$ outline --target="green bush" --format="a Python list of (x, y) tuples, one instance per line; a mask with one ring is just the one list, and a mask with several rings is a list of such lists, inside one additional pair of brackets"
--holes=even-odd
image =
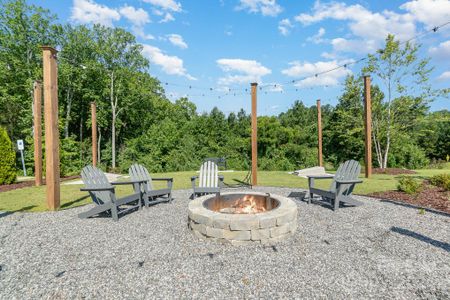
[(438, 175), (432, 176), (430, 179), (430, 183), (433, 185), (443, 188), (448, 191), (450, 190), (450, 174), (440, 174)]
[(391, 167), (413, 169), (418, 169), (426, 167), (429, 163), (425, 153), (420, 147), (407, 141), (400, 140), (402, 141), (397, 143), (399, 144), (394, 145), (389, 153), (388, 164)]
[(12, 143), (6, 131), (3, 127), (0, 127), (0, 154), (1, 152), (0, 159), (0, 185), (14, 183), (16, 180), (16, 174), (15, 161), (16, 155), (14, 150), (12, 146)]
[(421, 182), (411, 177), (407, 176), (402, 176), (399, 180), (398, 187), (397, 185), (398, 190), (404, 192), (408, 194), (415, 194), (420, 191), (421, 186)]

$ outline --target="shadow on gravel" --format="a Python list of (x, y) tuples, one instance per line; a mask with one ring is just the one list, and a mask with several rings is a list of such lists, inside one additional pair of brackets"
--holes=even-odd
[(2, 218), (15, 213), (18, 212), (27, 212), (37, 206), (35, 205), (30, 205), (14, 211), (6, 211), (0, 212), (0, 218)]
[(450, 244), (448, 243), (439, 241), (428, 237), (423, 235), (403, 228), (395, 227), (391, 227), (390, 231), (397, 233), (411, 237), (417, 239), (421, 241), (442, 249), (445, 251), (450, 252)]
[(82, 197), (81, 197), (72, 201), (62, 204), (61, 207), (62, 209), (71, 207), (73, 205), (86, 199), (90, 197), (91, 196), (87, 195)]

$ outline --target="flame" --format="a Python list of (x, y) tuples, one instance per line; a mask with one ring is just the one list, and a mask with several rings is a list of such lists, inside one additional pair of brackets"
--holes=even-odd
[(246, 214), (257, 213), (266, 211), (266, 209), (262, 206), (258, 206), (255, 200), (255, 197), (251, 195), (245, 195), (243, 198), (237, 199), (233, 205), (230, 207), (234, 208), (234, 213), (241, 214)]

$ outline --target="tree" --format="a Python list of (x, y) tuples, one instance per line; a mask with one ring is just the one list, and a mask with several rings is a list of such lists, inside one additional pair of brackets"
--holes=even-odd
[(433, 98), (436, 94), (431, 88), (428, 82), (429, 76), (432, 69), (428, 64), (430, 59), (420, 59), (416, 56), (420, 46), (408, 42), (403, 46), (395, 39), (393, 35), (388, 35), (386, 39), (386, 43), (384, 48), (377, 51), (376, 55), (369, 55), (368, 65), (363, 68), (363, 73), (371, 73), (381, 80), (382, 84), (384, 85), (386, 97), (376, 105), (373, 116), (373, 136), (378, 164), (383, 168), (387, 167), (390, 148), (392, 142), (396, 135), (396, 131), (402, 130), (402, 123), (400, 118), (406, 110), (415, 114), (419, 111), (427, 111), (427, 105)]
[(14, 183), (16, 179), (15, 158), (16, 157), (15, 152), (13, 149), (11, 141), (8, 135), (6, 130), (2, 127), (0, 127), (0, 154), (1, 152), (0, 159), (0, 185)]
[(106, 71), (109, 83), (108, 91), (109, 97), (109, 102), (111, 110), (111, 134), (112, 156), (112, 168), (116, 168), (116, 136), (117, 125), (120, 115), (130, 104), (127, 97), (125, 97), (127, 89), (127, 79), (132, 77), (141, 72), (148, 66), (148, 60), (143, 57), (141, 53), (142, 49), (142, 45), (137, 43), (135, 36), (121, 28), (112, 28), (96, 25), (93, 28), (97, 45), (97, 49), (98, 59)]

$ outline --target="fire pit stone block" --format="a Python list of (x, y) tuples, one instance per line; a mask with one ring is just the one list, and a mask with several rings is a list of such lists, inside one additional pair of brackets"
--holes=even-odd
[[(203, 203), (215, 196), (207, 195), (189, 202), (189, 211), (188, 215), (189, 223), (189, 227), (195, 236), (203, 240), (213, 241), (223, 243), (227, 243), (238, 246), (253, 244), (273, 245), (292, 236), (295, 232), (297, 228), (297, 206), (291, 199), (276, 195), (269, 195), (274, 201), (278, 201), (278, 205), (264, 212), (247, 214), (227, 213), (211, 210)], [(267, 194), (251, 192), (247, 194), (262, 197), (267, 197)], [(234, 196), (236, 193), (226, 193), (222, 196)]]

